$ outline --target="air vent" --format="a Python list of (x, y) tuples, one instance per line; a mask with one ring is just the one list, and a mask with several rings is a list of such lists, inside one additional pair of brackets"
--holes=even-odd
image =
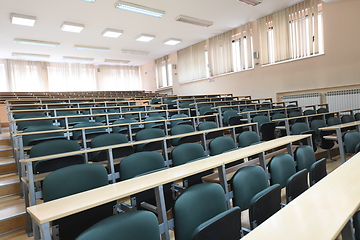
[(205, 27), (209, 27), (214, 24), (213, 23), (213, 22), (208, 21), (195, 18), (187, 16), (181, 15), (180, 15), (174, 19), (177, 21), (187, 23), (199, 26)]
[(138, 51), (130, 50), (126, 50), (124, 49), (120, 51), (120, 53), (127, 54), (143, 55), (147, 55), (150, 53), (148, 52)]
[(261, 3), (263, 1), (261, 0), (239, 0), (239, 1), (247, 4), (253, 6), (255, 6)]

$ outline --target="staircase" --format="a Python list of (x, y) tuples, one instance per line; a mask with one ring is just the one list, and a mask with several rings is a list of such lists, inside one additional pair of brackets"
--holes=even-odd
[(16, 169), (16, 166), (11, 145), (9, 130), (8, 124), (1, 123), (0, 140), (0, 239), (31, 239), (33, 238), (28, 238), (25, 232), (26, 223), (25, 206), (24, 200), (20, 196), (20, 184), (18, 175), (15, 173)]

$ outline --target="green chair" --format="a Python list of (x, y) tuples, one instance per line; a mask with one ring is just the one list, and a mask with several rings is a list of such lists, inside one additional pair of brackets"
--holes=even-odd
[(286, 185), (288, 180), (292, 175), (296, 173), (295, 164), (295, 162), (292, 156), (288, 154), (278, 154), (273, 157), (272, 158), (268, 164), (268, 170), (271, 176), (270, 181), (271, 185), (278, 184), (283, 188), (287, 186)]
[(236, 146), (234, 141), (231, 137), (227, 136), (220, 136), (222, 137), (218, 137), (210, 141), (209, 145), (210, 151), (210, 155), (212, 156), (220, 154), (225, 152), (228, 151), (236, 149)]
[(238, 111), (231, 109), (227, 110), (223, 113), (223, 121), (225, 126), (237, 125), (241, 124), (240, 118), (241, 120), (242, 118), (238, 113)]
[[(184, 143), (195, 142), (199, 142), (201, 139), (201, 135), (199, 134), (195, 135), (187, 136), (171, 139), (171, 143), (173, 146), (177, 146), (182, 144)], [(182, 134), (195, 132), (194, 128), (190, 125), (180, 125), (173, 127), (170, 132), (172, 136)]]
[(327, 113), (330, 111), (326, 108), (322, 107), (316, 110), (318, 111), (316, 111), (318, 114), (323, 113)]
[[(176, 200), (173, 208), (175, 237), (176, 240), (185, 240), (204, 239), (211, 240), (215, 239), (238, 240), (241, 236), (240, 208), (236, 207), (234, 209), (226, 210), (226, 204), (224, 192), (221, 186), (215, 183), (201, 183), (188, 188)], [(199, 239), (199, 235), (207, 237)]]
[(42, 112), (29, 112), (27, 113), (17, 113), (13, 114), (14, 119), (31, 118), (41, 118), (45, 117), (45, 114)]
[[(164, 159), (160, 153), (156, 152), (146, 151), (135, 153), (125, 158), (119, 163), (120, 177), (120, 181), (122, 181), (136, 177), (165, 169)], [(156, 207), (156, 201), (154, 191), (155, 190), (151, 189), (143, 192), (138, 193), (131, 197), (131, 204), (133, 208), (140, 209), (146, 209), (151, 210), (152, 208), (148, 209), (145, 205), (149, 204)], [(164, 192), (166, 205), (166, 209), (170, 209), (173, 204), (172, 190), (171, 189), (172, 183), (164, 184)]]
[[(27, 121), (16, 121), (17, 130), (20, 131), (21, 131), (29, 127), (34, 126), (53, 126), (53, 121), (51, 120), (31, 120)], [(35, 117), (31, 117), (21, 118), (23, 119), (36, 118), (40, 118), (37, 116), (33, 116)]]
[(307, 116), (305, 115), (313, 115), (317, 113), (315, 110), (311, 109), (308, 109), (304, 111), (303, 114), (303, 115)]
[(294, 174), (287, 180), (286, 189), (286, 197), (287, 203), (291, 202), (293, 200), (308, 189), (308, 170), (306, 169), (302, 169)]
[[(164, 138), (165, 136), (164, 130), (155, 128), (151, 128), (149, 129), (144, 129), (136, 133), (135, 137), (136, 141), (146, 140), (156, 138)], [(162, 149), (162, 143), (161, 141), (157, 141), (155, 142), (150, 142), (142, 144), (137, 144), (135, 147), (136, 152), (147, 151), (152, 151)]]
[[(187, 120), (181, 119), (183, 120), (176, 120), (170, 121), (171, 123), (171, 127), (175, 127), (177, 125), (181, 124), (185, 124), (192, 125), (192, 120)], [(171, 116), (171, 119), (184, 118), (188, 118), (188, 115), (184, 114), (175, 114)]]
[(266, 141), (271, 140), (276, 138), (276, 135), (275, 130), (276, 126), (275, 122), (271, 122), (267, 116), (262, 115), (258, 115), (253, 118), (253, 122), (257, 122), (258, 124), (258, 126), (260, 138), (261, 141)]
[[(91, 139), (99, 135), (107, 133), (104, 124), (97, 122), (82, 122), (84, 123), (79, 123), (73, 126), (74, 129), (81, 128), (92, 127), (103, 126), (103, 128), (85, 129), (86, 140), (87, 139)], [(73, 139), (76, 140), (81, 140), (82, 138), (82, 131), (73, 131)]]
[[(44, 156), (57, 154), (75, 151), (80, 151), (80, 145), (76, 141), (70, 140), (60, 139), (56, 139), (58, 140), (53, 140), (47, 141), (37, 144), (31, 148), (29, 154), (30, 158), (40, 157)], [(86, 163), (82, 154), (75, 155), (58, 158), (38, 161), (33, 163), (33, 170), (36, 174), (40, 173), (53, 171), (67, 166)]]
[[(55, 171), (46, 176), (43, 181), (42, 190), (44, 202), (47, 202), (100, 187), (108, 185), (107, 171), (103, 166), (95, 164), (80, 164), (82, 165), (69, 166)], [(111, 202), (106, 204), (59, 219), (52, 222), (53, 227), (58, 225), (59, 239), (63, 239), (70, 240), (74, 239), (91, 226), (96, 223), (112, 215), (113, 213), (113, 206), (117, 203)]]
[(310, 146), (306, 145), (299, 145), (296, 149), (294, 153), (294, 157), (296, 162), (296, 167), (298, 171), (305, 169), (309, 171), (310, 171), (311, 165), (315, 163), (316, 161), (316, 159), (314, 151)]
[(129, 212), (118, 214), (107, 218), (99, 222), (92, 226), (75, 239), (78, 240), (97, 240), (101, 239), (112, 240), (124, 239), (133, 240), (141, 240), (145, 239), (150, 240), (159, 240), (160, 238), (159, 228), (158, 221), (156, 215), (148, 211), (138, 210), (140, 211)]
[(309, 178), (310, 184), (311, 186), (318, 182), (319, 181), (327, 175), (326, 166), (326, 159), (324, 158), (317, 161), (311, 165), (309, 173)]
[[(74, 117), (68, 118), (68, 125), (71, 126), (85, 122), (83, 123), (89, 122), (89, 118), (87, 117), (83, 117), (75, 111), (57, 111), (57, 116), (80, 116), (78, 117)], [(60, 119), (60, 126), (62, 127), (66, 127), (65, 120), (66, 119), (62, 119), (64, 118)]]
[(360, 113), (356, 113), (354, 116), (356, 121), (359, 121), (360, 119)]
[[(113, 132), (116, 133), (128, 134), (128, 127), (126, 126), (114, 126), (113, 128)], [(134, 123), (139, 122), (135, 119), (128, 119), (124, 118), (126, 119), (120, 119), (113, 122), (114, 125), (117, 124)], [(131, 129), (132, 133), (136, 133), (143, 129), (140, 125), (136, 124), (132, 124), (131, 127)]]
[(146, 129), (151, 128), (162, 128), (162, 129), (164, 128), (164, 124), (166, 124), (166, 122), (161, 120), (165, 120), (165, 118), (160, 116), (156, 116), (152, 117), (147, 117), (145, 120), (145, 122), (152, 121), (159, 121), (159, 123), (155, 122), (148, 123), (144, 123)]
[[(214, 129), (219, 128), (216, 122), (208, 121), (204, 121), (206, 122), (201, 122), (198, 126), (198, 130), (201, 131), (210, 129)], [(218, 130), (220, 131), (210, 132), (206, 133), (206, 139), (213, 139), (220, 136), (223, 136), (223, 130)]]
[[(311, 134), (312, 136), (312, 142), (314, 151), (316, 151), (317, 147), (316, 136), (315, 131), (310, 129), (306, 123), (302, 122), (295, 122), (295, 123), (291, 125), (291, 134), (294, 135), (307, 134)], [(307, 144), (307, 140), (305, 139), (300, 142), (304, 145), (305, 145)]]
[(241, 148), (249, 146), (253, 144), (259, 143), (260, 141), (259, 137), (257, 133), (253, 131), (245, 131), (240, 134), (239, 134), (237, 138), (240, 149)]
[[(23, 138), (23, 146), (31, 146), (45, 141), (57, 139), (65, 139), (64, 134), (63, 132), (54, 132), (52, 133), (42, 133), (30, 135), (23, 135), (22, 140)], [(25, 133), (36, 132), (47, 131), (58, 130), (62, 130), (62, 128), (57, 126), (50, 125), (47, 125), (43, 126), (31, 126), (27, 128), (22, 132)]]
[(340, 119), (337, 117), (331, 117), (327, 119), (327, 125), (330, 126), (338, 125), (342, 123)]
[(355, 119), (352, 115), (346, 114), (348, 115), (343, 115), (341, 118), (341, 122), (344, 123), (354, 122), (355, 120)]
[[(125, 134), (116, 133), (112, 133), (110, 134), (104, 134), (97, 136), (96, 137), (92, 139), (90, 144), (91, 148), (103, 147), (104, 146), (115, 145), (124, 143), (128, 143), (128, 139)], [(133, 146), (128, 146), (126, 147), (114, 148), (113, 147), (112, 152), (114, 159), (124, 157), (130, 155), (134, 153), (134, 149)], [(102, 150), (104, 151), (92, 152), (92, 161), (98, 162), (108, 160), (107, 150)]]
[(350, 154), (356, 153), (355, 148), (356, 150), (356, 146), (360, 143), (360, 133), (355, 131), (353, 132), (348, 132), (343, 136), (344, 142), (344, 148), (346, 153), (352, 153)]

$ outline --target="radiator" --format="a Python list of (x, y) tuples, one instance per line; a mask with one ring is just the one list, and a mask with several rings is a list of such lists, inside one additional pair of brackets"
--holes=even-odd
[(332, 91), (326, 93), (326, 100), (329, 105), (329, 110), (332, 111), (338, 111), (351, 109), (360, 108), (360, 89), (354, 89), (352, 90)]
[(283, 101), (296, 101), (298, 102), (298, 106), (302, 106), (320, 104), (321, 102), (321, 97), (320, 93), (306, 93), (304, 94), (300, 94), (286, 95), (281, 97)]

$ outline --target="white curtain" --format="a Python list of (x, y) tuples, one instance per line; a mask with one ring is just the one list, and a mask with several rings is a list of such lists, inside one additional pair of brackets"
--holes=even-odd
[(181, 50), (177, 52), (178, 60), (178, 74), (180, 83), (188, 82), (193, 80), (205, 78), (207, 77), (207, 70), (205, 54), (205, 41), (201, 42)]
[(234, 71), (233, 67), (232, 48), (232, 31), (229, 31), (209, 39), (209, 63), (210, 67), (211, 75), (214, 76), (225, 73), (233, 72)]
[(169, 86), (168, 78), (169, 74), (168, 67), (167, 68), (168, 60), (168, 56), (165, 56), (161, 58), (155, 60), (156, 74), (157, 83), (157, 87), (160, 88)]
[(98, 83), (98, 89), (100, 90), (109, 91), (113, 90), (117, 91), (124, 90), (126, 91), (131, 90), (141, 90), (142, 88), (141, 80), (140, 75), (140, 70), (138, 66), (116, 66), (102, 65), (98, 67), (97, 75)]
[(9, 89), (6, 73), (5, 62), (4, 60), (0, 60), (0, 92), (5, 92), (9, 91)]
[(38, 91), (48, 91), (47, 78), (47, 72), (46, 63), (42, 62), (30, 61), (10, 60), (6, 60), (5, 63), (7, 75), (7, 84), (10, 91), (25, 92)]

